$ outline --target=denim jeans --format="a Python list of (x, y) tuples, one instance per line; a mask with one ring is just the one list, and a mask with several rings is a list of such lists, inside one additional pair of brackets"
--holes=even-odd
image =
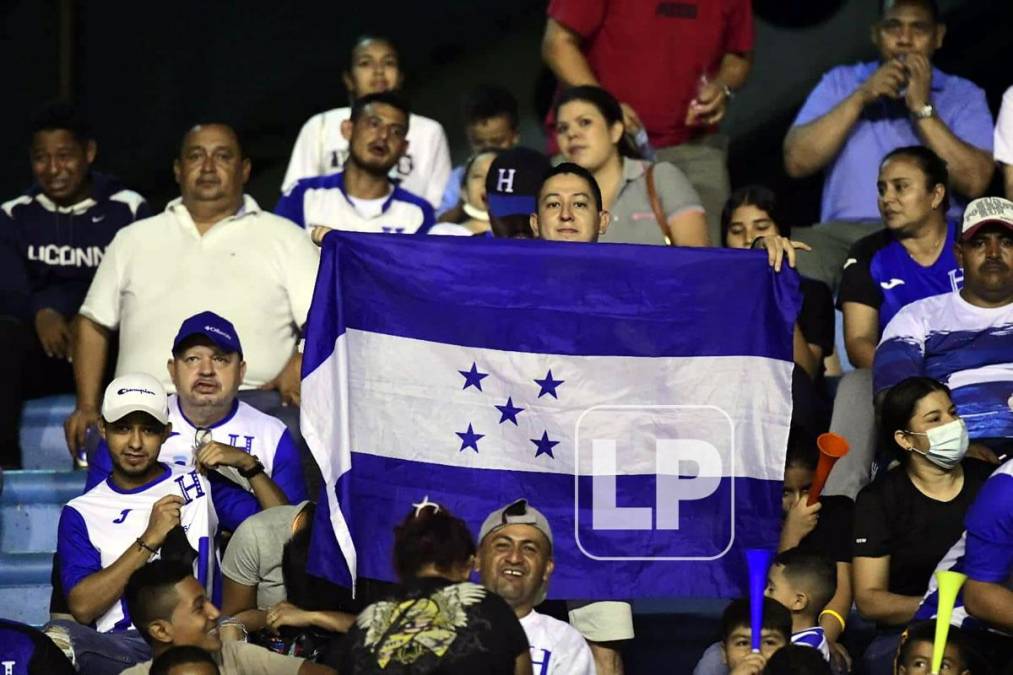
[(118, 675), (125, 669), (152, 658), (150, 647), (136, 630), (118, 632), (100, 633), (91, 627), (67, 620), (51, 621), (47, 626), (57, 626), (67, 631), (75, 654), (78, 670), (83, 675)]

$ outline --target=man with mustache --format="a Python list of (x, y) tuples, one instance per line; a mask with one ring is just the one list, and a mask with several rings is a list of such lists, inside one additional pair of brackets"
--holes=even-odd
[(966, 79), (944, 73), (933, 66), (934, 53), (942, 47), (946, 31), (936, 0), (883, 0), (880, 19), (871, 27), (871, 38), (880, 55), (877, 61), (838, 66), (827, 72), (808, 97), (783, 142), (784, 163), (788, 174), (799, 179), (825, 170), (819, 227), (798, 230), (794, 237), (810, 245), (815, 253), (802, 259), (801, 274), (827, 282), (835, 291), (850, 245), (881, 228), (874, 186), (868, 179), (884, 155), (901, 146), (923, 145), (941, 157), (949, 169), (955, 198), (948, 203), (950, 217), (956, 218), (965, 201), (985, 194), (993, 173), (993, 120), (983, 90)]
[[(237, 399), (237, 393), (247, 367), (238, 333), (231, 322), (213, 312), (205, 311), (188, 318), (183, 322), (173, 342), (172, 357), (166, 365), (177, 394), (169, 397), (168, 406), (173, 432), (162, 446), (158, 458), (165, 464), (183, 466), (200, 465), (217, 471), (255, 496), (263, 509), (288, 502), (294, 504), (307, 500), (307, 489), (298, 450), (284, 422)], [(112, 470), (106, 445), (101, 445), (91, 458), (87, 489), (103, 480)], [(270, 481), (251, 480), (252, 476), (262, 472)]]
[(528, 638), (534, 672), (544, 675), (595, 675), (594, 663), (589, 647), (579, 632), (568, 624), (535, 611), (534, 607), (544, 599), (548, 582), (554, 569), (552, 532), (546, 517), (522, 498), (488, 515), (479, 533), (479, 547), (476, 565), (482, 585), (501, 596), (515, 612)]
[[(297, 349), (301, 326), (306, 322), (320, 254), (301, 231), (291, 223), (262, 210), (244, 190), (252, 168), (233, 127), (219, 122), (194, 125), (184, 136), (173, 169), (182, 196), (168, 204), (164, 212), (121, 229), (107, 249), (80, 311), (73, 353), (77, 398), (75, 410), (65, 423), (66, 443), (73, 454), (83, 446), (86, 430), (97, 422), (103, 372), (113, 331), (118, 331), (120, 343), (116, 372), (164, 373), (165, 346), (171, 343), (175, 328), (188, 316), (210, 307), (230, 317), (242, 335), (247, 363), (240, 386), (240, 398), (282, 418), (299, 403), (301, 356)], [(290, 428), (298, 424), (298, 413), (286, 419)], [(167, 373), (160, 378), (165, 387), (172, 385)]]
[(433, 209), (426, 200), (391, 183), (389, 172), (407, 150), (410, 113), (407, 103), (393, 91), (366, 95), (352, 105), (350, 118), (341, 123), (341, 132), (348, 141), (349, 154), (340, 172), (318, 177), (301, 179), (285, 192), (274, 209), (276, 213), (297, 223), (306, 229), (317, 244), (330, 229), (364, 232), (401, 234), (426, 234), (435, 222)]
[(964, 272), (963, 290), (927, 298), (904, 307), (887, 326), (875, 356), (874, 382), (877, 395), (910, 376), (925, 375), (949, 385), (958, 413), (966, 420), (972, 446), (990, 448), (994, 462), (1013, 451), (1013, 320), (1013, 202), (997, 197), (986, 197), (971, 202), (965, 213), (961, 233), (955, 248), (958, 263)]

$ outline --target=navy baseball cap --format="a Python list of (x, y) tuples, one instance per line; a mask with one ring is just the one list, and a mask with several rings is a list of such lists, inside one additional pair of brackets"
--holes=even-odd
[(186, 339), (199, 334), (207, 338), (224, 351), (229, 353), (236, 352), (242, 356), (243, 352), (237, 331), (231, 322), (211, 311), (205, 311), (190, 317), (184, 320), (173, 342), (172, 351), (175, 354)]
[(519, 146), (500, 153), (492, 163), (486, 178), (486, 187), (487, 201), (491, 215), (500, 218), (516, 215), (529, 215), (536, 212), (537, 195), (545, 175), (551, 167), (549, 160), (544, 154), (526, 147)]

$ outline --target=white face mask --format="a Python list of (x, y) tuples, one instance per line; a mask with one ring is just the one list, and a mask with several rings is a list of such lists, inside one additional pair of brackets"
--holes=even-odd
[(905, 432), (914, 435), (922, 435), (927, 437), (929, 444), (929, 450), (923, 453), (915, 448), (911, 449), (922, 454), (927, 459), (943, 469), (949, 470), (959, 464), (966, 454), (969, 444), (969, 438), (967, 428), (964, 420), (959, 418), (950, 422), (931, 429), (927, 432)]

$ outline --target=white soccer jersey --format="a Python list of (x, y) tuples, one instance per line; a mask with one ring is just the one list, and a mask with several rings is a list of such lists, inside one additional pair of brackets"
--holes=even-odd
[[(151, 483), (131, 491), (122, 491), (106, 479), (84, 494), (70, 501), (64, 508), (60, 519), (58, 537), (58, 555), (63, 589), (67, 594), (86, 577), (112, 565), (146, 530), (153, 504), (166, 495), (179, 495), (185, 500), (180, 521), (190, 546), (198, 554), (193, 572), (210, 596), (216, 591), (214, 578), (219, 574), (217, 554), (214, 543), (218, 521), (208, 481), (194, 470), (181, 467), (165, 467), (163, 474)], [(132, 624), (124, 602), (122, 598), (94, 621), (98, 632), (130, 630)]]
[[(439, 205), (452, 168), (446, 135), (441, 125), (435, 120), (411, 113), (407, 138), (409, 145), (406, 154), (390, 172), (391, 180), (407, 191), (423, 197), (434, 208)], [(351, 108), (343, 107), (315, 115), (304, 124), (297, 138), (282, 186), (282, 192), (287, 191), (300, 179), (321, 176), (341, 171), (348, 154), (348, 142), (341, 133), (341, 123), (350, 118)]]
[[(291, 504), (306, 500), (308, 493), (298, 450), (289, 431), (282, 421), (236, 399), (230, 412), (226, 417), (209, 428), (212, 440), (242, 449), (258, 458), (265, 467), (265, 471), (285, 494)], [(180, 406), (178, 396), (172, 394), (169, 398), (169, 421), (172, 426), (172, 433), (162, 446), (158, 460), (172, 466), (193, 467), (197, 428), (187, 419)], [(111, 473), (112, 467), (106, 444), (102, 442), (90, 459), (86, 490), (100, 483)], [(249, 481), (241, 476), (233, 467), (222, 467), (217, 471), (250, 492)], [(221, 518), (225, 523), (229, 518)]]
[[(307, 491), (298, 452), (290, 433), (282, 421), (236, 399), (230, 413), (223, 419), (209, 428), (213, 440), (242, 449), (258, 458), (264, 466), (266, 472), (286, 495), (290, 503), (298, 503), (307, 499)], [(194, 450), (197, 428), (186, 417), (181, 409), (178, 396), (169, 396), (169, 421), (172, 426), (172, 433), (162, 446), (158, 460), (168, 464), (191, 467), (194, 461)], [(231, 467), (221, 467), (218, 471), (246, 489), (250, 491), (249, 481), (239, 475), (238, 471)]]
[(532, 610), (529, 614), (520, 620), (522, 626), (528, 639), (534, 675), (594, 675), (595, 671), (591, 652), (586, 642), (579, 632), (567, 623)]
[(335, 229), (359, 232), (401, 234), (426, 234), (435, 223), (432, 207), (424, 199), (401, 188), (395, 186), (386, 198), (375, 200), (355, 200), (346, 193), (344, 183), (344, 172), (320, 177), (301, 179), (282, 196), (275, 208), (276, 214), (295, 222), (306, 229), (307, 233), (311, 234), (313, 226), (325, 226)]

